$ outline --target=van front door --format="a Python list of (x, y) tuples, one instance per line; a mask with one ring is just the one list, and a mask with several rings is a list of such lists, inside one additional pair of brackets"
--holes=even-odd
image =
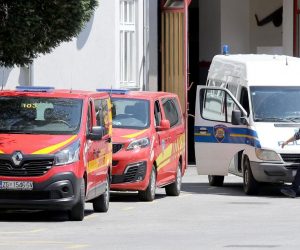
[(240, 110), (242, 117), (246, 117), (247, 113), (236, 99), (228, 90), (223, 88), (198, 86), (196, 99), (195, 122), (194, 130), (195, 152), (197, 168), (198, 174), (205, 175), (215, 175), (224, 176), (228, 174), (229, 165), (235, 154), (249, 146), (254, 145), (258, 142), (254, 132), (248, 128), (246, 118), (241, 118), (238, 125), (232, 125), (232, 110)]

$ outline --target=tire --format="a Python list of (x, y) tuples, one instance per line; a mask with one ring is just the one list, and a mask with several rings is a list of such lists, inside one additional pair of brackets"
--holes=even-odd
[(154, 166), (152, 166), (151, 174), (150, 175), (148, 187), (144, 191), (140, 191), (138, 192), (138, 196), (141, 201), (153, 201), (155, 199), (156, 183), (156, 171)]
[(215, 186), (219, 187), (223, 186), (224, 180), (224, 176), (208, 175), (208, 179), (210, 187), (211, 186)]
[(69, 212), (69, 219), (73, 221), (82, 221), (84, 218), (85, 200), (85, 183), (84, 179), (82, 179), (80, 189), (79, 199), (77, 203), (74, 206)]
[(244, 162), (243, 179), (243, 184), (244, 192), (248, 195), (254, 195), (258, 194), (259, 190), (259, 184), (254, 178), (251, 170), (250, 163), (248, 159), (245, 159)]
[(107, 173), (107, 178), (106, 183), (105, 192), (101, 195), (93, 200), (93, 208), (95, 212), (107, 212), (109, 208), (110, 192), (110, 177)]
[(176, 176), (175, 182), (174, 182), (170, 184), (165, 187), (166, 194), (169, 196), (179, 196), (181, 191), (182, 177), (181, 163), (179, 161), (178, 164)]

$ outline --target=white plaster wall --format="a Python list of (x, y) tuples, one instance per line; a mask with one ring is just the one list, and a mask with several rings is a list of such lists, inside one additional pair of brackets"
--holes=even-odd
[(249, 53), (250, 43), (250, 36), (249, 13), (249, 0), (222, 0), (221, 3), (221, 42), (220, 46), (226, 44), (228, 44), (230, 48), (230, 53), (234, 54), (243, 53)]
[[(250, 53), (256, 53), (258, 47), (278, 47), (282, 46), (282, 26), (276, 28), (272, 22), (271, 22), (263, 26), (257, 26), (255, 18), (255, 14), (257, 14), (259, 19), (260, 20), (272, 13), (280, 7), (281, 7), (283, 3), (282, 0), (250, 0)], [(291, 2), (293, 0), (288, 0)], [(292, 15), (290, 17), (292, 20)]]
[(97, 88), (114, 86), (116, 82), (114, 73), (115, 69), (115, 35), (114, 31), (115, 21), (115, 10), (114, 1), (99, 1), (99, 5), (93, 17), (82, 32), (71, 42), (62, 44), (50, 54), (42, 56), (35, 60), (34, 65), (34, 85), (51, 85), (60, 88), (88, 89), (93, 90)]
[[(118, 21), (115, 16), (115, 1), (99, 1), (99, 5), (90, 21), (86, 25), (85, 29), (75, 38), (70, 42), (62, 44), (47, 55), (42, 55), (38, 58), (34, 60), (34, 70), (33, 85), (54, 86), (58, 88), (68, 88), (93, 90), (97, 88), (110, 87), (116, 87), (116, 68), (116, 60), (118, 51), (116, 49), (116, 21)], [(23, 69), (16, 68), (12, 69), (0, 70), (0, 80), (6, 82), (6, 88), (11, 88), (19, 84), (26, 84), (26, 78), (28, 78), (28, 72)]]
[(198, 0), (199, 2), (199, 57), (199, 61), (211, 61), (214, 55), (220, 53), (221, 49), (221, 28), (220, 23), (221, 25), (220, 14), (220, 0)]

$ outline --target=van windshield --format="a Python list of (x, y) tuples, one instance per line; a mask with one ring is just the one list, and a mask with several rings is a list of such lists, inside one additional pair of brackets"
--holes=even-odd
[(272, 86), (268, 87), (250, 87), (251, 98), (252, 102), (252, 109), (254, 121), (259, 122), (300, 122), (300, 87), (277, 87)]
[(118, 98), (112, 98), (112, 112), (113, 128), (120, 128), (139, 129), (143, 129), (149, 127), (150, 122), (149, 113), (150, 115), (149, 108), (149, 101), (147, 100), (136, 99)]
[(76, 134), (78, 131), (80, 126), (82, 106), (83, 101), (79, 99), (53, 98), (34, 97), (26, 96), (0, 96), (0, 133), (39, 134)]

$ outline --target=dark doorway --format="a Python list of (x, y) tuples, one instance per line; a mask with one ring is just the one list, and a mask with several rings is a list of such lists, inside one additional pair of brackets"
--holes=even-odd
[(189, 113), (188, 122), (188, 160), (189, 164), (195, 164), (194, 143), (194, 122), (195, 106), (196, 90), (199, 83), (199, 1), (192, 1), (189, 7), (188, 17), (188, 30), (189, 46), (188, 44), (189, 52), (189, 79), (190, 85), (193, 83), (188, 92)]

